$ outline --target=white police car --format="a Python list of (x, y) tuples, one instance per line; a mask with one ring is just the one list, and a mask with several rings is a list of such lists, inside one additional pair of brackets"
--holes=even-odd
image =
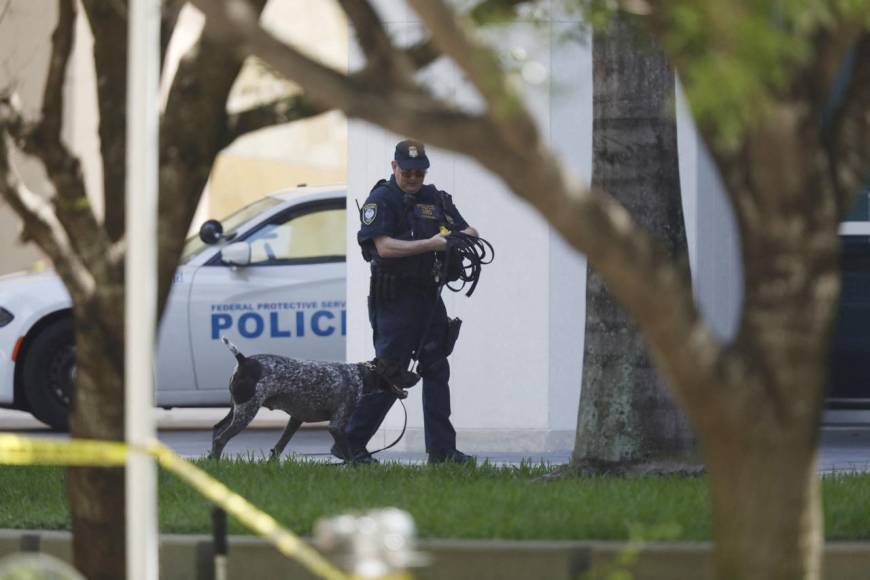
[[(203, 224), (199, 236), (187, 240), (159, 331), (156, 376), (156, 405), (161, 406), (213, 406), (230, 404), (227, 383), (235, 362), (218, 339), (225, 334), (246, 353), (276, 353), (304, 359), (344, 360), (346, 327), (346, 188), (303, 188), (272, 194), (240, 210), (220, 222), (212, 220)], [(0, 406), (29, 410), (37, 418), (57, 429), (66, 428), (74, 365), (71, 301), (58, 275), (48, 272), (36, 274), (16, 274), (0, 277)]]

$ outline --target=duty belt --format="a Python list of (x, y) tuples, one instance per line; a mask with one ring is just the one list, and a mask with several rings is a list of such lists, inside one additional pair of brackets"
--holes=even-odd
[(378, 300), (387, 301), (394, 300), (403, 295), (425, 293), (433, 289), (437, 286), (433, 279), (425, 277), (405, 275), (373, 268), (370, 283), (370, 296)]

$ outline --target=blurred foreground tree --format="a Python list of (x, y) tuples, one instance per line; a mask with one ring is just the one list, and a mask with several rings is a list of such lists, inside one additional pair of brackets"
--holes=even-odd
[[(600, 187), (586, 188), (569, 176), (544, 141), (497, 51), (481, 40), (471, 19), (455, 12), (445, 0), (409, 0), (437, 49), (456, 64), (481, 97), (483, 107), (471, 112), (438, 98), (430, 88), (416, 80), (410, 55), (398, 48), (368, 0), (341, 0), (367, 64), (350, 75), (323, 65), (266, 32), (242, 0), (194, 0), (207, 15), (207, 32), (243, 56), (256, 55), (300, 85), (314, 102), (474, 158), (532, 204), (602, 276), (608, 288), (637, 322), (653, 357), (697, 431), (709, 471), (713, 504), (716, 572), (719, 579), (819, 579), (823, 530), (815, 454), (827, 369), (827, 351), (838, 292), (838, 221), (867, 177), (870, 159), (870, 6), (866, 0), (743, 0), (736, 2), (680, 0), (664, 4), (643, 0), (572, 1), (595, 23), (623, 12), (641, 36), (656, 40), (683, 79), (696, 122), (717, 163), (740, 227), (745, 285), (742, 317), (735, 340), (725, 343), (716, 336), (695, 306), (688, 269), (634, 222), (624, 207)], [(836, 98), (832, 100), (839, 67), (849, 51), (851, 67)], [(493, 0), (485, 5), (510, 12), (513, 0)]]

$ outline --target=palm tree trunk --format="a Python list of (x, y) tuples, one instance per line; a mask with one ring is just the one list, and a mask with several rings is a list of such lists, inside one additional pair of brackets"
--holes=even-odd
[[(675, 117), (673, 110), (675, 94), (674, 75), (660, 51), (639, 45), (630, 27), (616, 20), (608, 29), (595, 32), (593, 50), (593, 185), (611, 191), (641, 225), (654, 234), (687, 269), (687, 245), (681, 199)], [(684, 414), (676, 408), (648, 354), (645, 342), (634, 324), (609, 293), (601, 275), (589, 267), (586, 291), (586, 328), (582, 382), (577, 431), (572, 463), (577, 466), (610, 468), (640, 462), (667, 462), (686, 457), (694, 448), (694, 439)]]

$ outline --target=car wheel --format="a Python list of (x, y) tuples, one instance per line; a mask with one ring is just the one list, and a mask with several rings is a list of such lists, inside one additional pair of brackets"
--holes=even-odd
[(38, 419), (56, 430), (65, 431), (69, 430), (69, 409), (73, 391), (75, 368), (75, 352), (73, 323), (71, 319), (61, 319), (42, 329), (29, 346), (23, 364), (22, 379), (24, 383), (24, 389), (32, 414)]

